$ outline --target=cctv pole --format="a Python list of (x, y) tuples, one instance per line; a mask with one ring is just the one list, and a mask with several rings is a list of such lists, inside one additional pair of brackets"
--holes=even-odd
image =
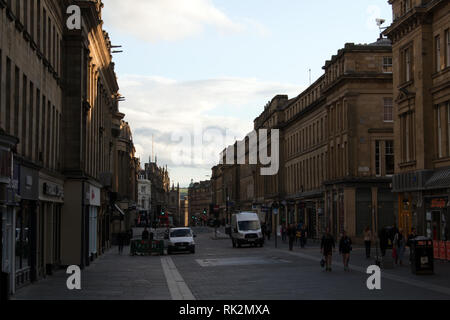
[(275, 202), (272, 206), (272, 209), (273, 215), (275, 218), (275, 235), (274, 233), (275, 241), (275, 248), (277, 248), (278, 226), (278, 207), (279, 209), (278, 203)]

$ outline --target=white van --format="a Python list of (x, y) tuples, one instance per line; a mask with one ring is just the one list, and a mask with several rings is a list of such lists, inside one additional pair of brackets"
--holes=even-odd
[(258, 246), (263, 247), (264, 243), (264, 239), (262, 234), (261, 225), (259, 218), (257, 214), (252, 212), (243, 212), (241, 213), (233, 214), (231, 224), (231, 236), (233, 247), (240, 247), (244, 244), (248, 244), (252, 246)]

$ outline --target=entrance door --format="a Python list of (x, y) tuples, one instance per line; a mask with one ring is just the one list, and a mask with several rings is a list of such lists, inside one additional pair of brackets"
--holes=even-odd
[(441, 230), (441, 211), (432, 211), (432, 236), (433, 240), (440, 240), (441, 238), (442, 231)]

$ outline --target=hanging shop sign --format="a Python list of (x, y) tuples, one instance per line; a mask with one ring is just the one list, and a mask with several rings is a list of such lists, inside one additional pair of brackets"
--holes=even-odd
[(431, 204), (431, 208), (445, 208), (446, 206), (446, 200), (444, 199), (432, 199)]
[(60, 186), (56, 184), (48, 183), (44, 182), (46, 183), (43, 183), (43, 194), (48, 196), (55, 197), (62, 197), (63, 195), (63, 188)]
[(86, 201), (88, 205), (100, 207), (101, 203), (100, 198), (100, 188), (91, 185), (87, 185), (86, 197)]

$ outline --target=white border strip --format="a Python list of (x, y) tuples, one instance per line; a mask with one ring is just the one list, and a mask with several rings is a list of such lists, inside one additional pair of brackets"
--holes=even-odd
[(161, 257), (161, 262), (164, 273), (171, 296), (173, 300), (197, 300), (192, 293), (184, 280), (181, 275), (178, 271), (173, 261), (170, 257)]

